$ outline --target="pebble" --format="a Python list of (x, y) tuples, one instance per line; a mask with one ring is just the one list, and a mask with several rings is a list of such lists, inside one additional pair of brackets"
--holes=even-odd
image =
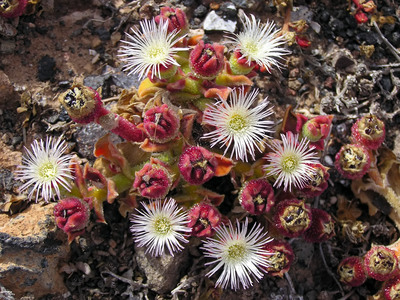
[(237, 15), (237, 10), (235, 6), (232, 2), (225, 2), (221, 5), (220, 10), (223, 14), (223, 16), (225, 16), (228, 18), (235, 19)]
[(231, 32), (233, 33), (236, 29), (236, 27), (237, 21), (230, 20), (226, 20), (221, 17), (217, 15), (215, 11), (210, 11), (212, 12), (209, 12), (204, 21), (203, 27), (205, 31), (226, 31)]
[(55, 59), (47, 55), (45, 55), (40, 59), (38, 63), (38, 67), (37, 76), (40, 81), (45, 82), (43, 81), (53, 80), (56, 72), (56, 64)]
[(207, 7), (206, 7), (203, 5), (199, 5), (194, 11), (193, 13), (194, 17), (202, 18), (206, 15), (208, 11)]
[(248, 6), (248, 1), (244, 0), (232, 0), (232, 2), (236, 7), (241, 8), (247, 8)]
[(324, 158), (324, 163), (328, 166), (332, 166), (334, 165), (332, 157), (328, 155), (327, 154)]
[(10, 54), (15, 52), (16, 46), (15, 41), (11, 40), (2, 40), (0, 43), (0, 53), (5, 54)]

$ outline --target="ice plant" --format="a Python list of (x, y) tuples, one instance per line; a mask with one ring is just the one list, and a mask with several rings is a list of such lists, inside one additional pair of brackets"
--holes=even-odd
[(352, 137), (356, 142), (361, 144), (369, 149), (375, 150), (379, 148), (383, 142), (385, 138), (385, 134), (386, 132), (384, 123), (375, 116), (373, 115), (369, 115), (361, 118), (356, 121), (353, 125), (351, 129), (352, 133)]
[(31, 200), (36, 189), (36, 203), (38, 200), (40, 192), (45, 202), (48, 202), (57, 195), (60, 199), (60, 187), (64, 188), (65, 190), (70, 191), (70, 184), (69, 179), (73, 179), (73, 177), (70, 173), (69, 168), (69, 162), (72, 156), (72, 155), (63, 153), (67, 150), (67, 146), (60, 136), (57, 140), (47, 136), (46, 141), (40, 140), (39, 143), (36, 139), (31, 146), (31, 151), (26, 148), (27, 155), (23, 157), (23, 165), (18, 167), (16, 171), (16, 179), (26, 181), (20, 188), (21, 192), (26, 190), (32, 186), (33, 186), (27, 197)]
[(268, 275), (272, 276), (276, 276), (283, 277), (284, 273), (288, 272), (292, 263), (294, 259), (294, 253), (292, 248), (288, 242), (281, 240), (274, 239), (274, 240), (266, 244), (263, 249), (271, 253), (268, 257), (270, 266), (266, 268)]
[(168, 32), (170, 33), (174, 33), (172, 32), (177, 31), (179, 35), (183, 35), (187, 33), (189, 30), (189, 26), (188, 21), (186, 15), (180, 8), (176, 8), (168, 7), (165, 6), (160, 9), (160, 13), (159, 15), (155, 17), (155, 21), (159, 24), (161, 19), (168, 23)]
[(328, 180), (330, 176), (328, 172), (328, 168), (325, 167), (321, 164), (312, 164), (311, 166), (313, 167), (314, 171), (311, 175), (311, 179), (300, 191), (301, 194), (309, 198), (320, 196), (326, 189), (328, 186)]
[(1, 1), (0, 2), (0, 16), (6, 18), (15, 18), (21, 16), (24, 12), (28, 2), (27, 0), (3, 0)]
[(366, 281), (367, 277), (366, 272), (364, 265), (363, 258), (356, 256), (352, 256), (346, 258), (341, 261), (338, 267), (338, 272), (340, 279), (340, 281), (350, 286), (355, 287), (362, 285)]
[(73, 197), (69, 197), (71, 198), (66, 198), (57, 203), (54, 209), (54, 213), (55, 219), (57, 226), (65, 232), (68, 236), (68, 241), (71, 242), (77, 236), (83, 234), (88, 223), (90, 218), (90, 209), (88, 203), (83, 200)]
[(133, 36), (127, 33), (128, 41), (121, 41), (124, 43), (119, 52), (119, 56), (125, 64), (124, 69), (130, 74), (137, 74), (141, 80), (150, 73), (151, 79), (155, 76), (161, 79), (170, 77), (174, 75), (179, 65), (173, 56), (179, 51), (189, 50), (186, 48), (173, 47), (183, 36), (178, 36), (179, 31), (168, 32), (169, 21), (161, 18), (157, 24), (154, 19), (140, 21), (141, 32), (132, 28)]
[(150, 163), (145, 164), (142, 169), (135, 173), (135, 178), (133, 183), (133, 187), (139, 192), (141, 196), (151, 199), (158, 199), (163, 198), (167, 195), (172, 184), (172, 177), (166, 167), (161, 164), (155, 163)]
[(314, 147), (309, 147), (309, 139), (304, 138), (298, 143), (298, 136), (289, 131), (285, 135), (281, 134), (282, 143), (276, 140), (272, 141), (271, 146), (273, 151), (267, 154), (265, 158), (270, 162), (265, 167), (268, 176), (272, 176), (276, 178), (274, 185), (274, 187), (280, 188), (283, 184), (284, 191), (291, 191), (293, 187), (299, 189), (304, 188), (312, 179), (312, 175), (315, 171), (312, 165), (319, 163)]
[(255, 215), (259, 215), (269, 211), (275, 202), (274, 192), (272, 187), (269, 183), (267, 179), (263, 178), (255, 179), (246, 182), (240, 191), (239, 196), (239, 201), (242, 207), (251, 214)]
[(312, 220), (312, 216), (311, 207), (303, 201), (298, 200), (293, 198), (279, 202), (276, 208), (274, 215), (274, 223), (279, 232), (283, 235), (287, 237), (297, 237), (304, 233), (308, 229), (310, 228)]
[(235, 229), (230, 221), (228, 225), (220, 225), (216, 230), (216, 238), (207, 238), (202, 247), (205, 256), (214, 259), (205, 265), (212, 265), (217, 264), (205, 275), (210, 277), (222, 268), (222, 272), (216, 282), (216, 286), (223, 288), (229, 287), (235, 291), (241, 286), (246, 289), (253, 284), (252, 277), (257, 281), (264, 276), (263, 271), (270, 265), (268, 257), (270, 253), (264, 249), (265, 245), (272, 240), (266, 237), (267, 233), (263, 232), (263, 227), (259, 224), (254, 224), (248, 233), (247, 231), (248, 227), (248, 218), (241, 225), (237, 219)]
[(383, 289), (383, 293), (386, 300), (393, 300), (400, 299), (400, 275), (397, 275), (384, 283)]
[(248, 161), (248, 155), (249, 153), (254, 161), (255, 157), (255, 149), (261, 152), (260, 145), (263, 145), (268, 134), (272, 132), (272, 127), (274, 123), (266, 118), (272, 115), (272, 108), (266, 109), (269, 103), (266, 99), (262, 102), (254, 107), (252, 107), (256, 101), (258, 93), (256, 89), (249, 93), (245, 94), (244, 89), (240, 87), (239, 91), (235, 90), (231, 91), (229, 102), (221, 98), (220, 101), (213, 105), (209, 105), (207, 110), (204, 112), (203, 123), (216, 127), (214, 131), (204, 134), (203, 138), (211, 138), (211, 148), (219, 144), (225, 146), (224, 156), (232, 145), (231, 158), (235, 155), (235, 158), (244, 161)]
[(359, 144), (347, 144), (342, 146), (338, 153), (336, 154), (335, 159), (335, 166), (339, 173), (344, 177), (348, 179), (359, 179), (363, 177), (367, 173), (369, 169), (371, 164), (371, 160), (370, 155), (367, 149), (363, 146)]
[(160, 106), (156, 106), (148, 110), (144, 113), (143, 126), (144, 130), (148, 136), (152, 141), (160, 143), (164, 143), (172, 140), (178, 135), (180, 126), (180, 121), (178, 116), (176, 112), (169, 108), (167, 104), (163, 104)]
[(215, 174), (216, 168), (218, 163), (216, 158), (214, 154), (206, 149), (202, 147), (192, 146), (194, 147), (187, 147), (184, 151), (180, 157), (178, 165), (181, 174), (185, 180), (191, 184), (195, 185), (199, 185), (204, 183), (210, 180)]
[(163, 255), (166, 248), (173, 257), (175, 252), (182, 251), (183, 247), (180, 243), (188, 243), (187, 235), (192, 229), (186, 226), (188, 223), (187, 212), (182, 211), (182, 208), (178, 208), (178, 206), (174, 199), (170, 198), (169, 199), (152, 201), (148, 204), (142, 202), (144, 210), (136, 209), (137, 213), (133, 214), (130, 219), (132, 223), (130, 229), (134, 237), (135, 242), (137, 242), (139, 247), (146, 247), (146, 253), (149, 253), (153, 256), (159, 256)]
[(368, 276), (376, 280), (381, 281), (385, 281), (394, 276), (399, 274), (398, 259), (394, 251), (384, 246), (373, 246), (366, 254), (364, 258), (364, 263)]
[(204, 202), (195, 205), (189, 210), (188, 215), (189, 220), (188, 227), (192, 228), (191, 235), (199, 237), (211, 237), (215, 232), (216, 228), (220, 225), (221, 221), (221, 215), (219, 211), (218, 211), (216, 207), (210, 204)]
[[(279, 29), (276, 28), (274, 22), (268, 22), (265, 24), (261, 24), (259, 19), (258, 22), (253, 14), (250, 18), (245, 15), (241, 20), (243, 24), (243, 31), (228, 37), (235, 46), (235, 50), (239, 51), (241, 55), (236, 61), (240, 61), (242, 58), (246, 59), (246, 64), (242, 67), (251, 66), (252, 62), (256, 62), (259, 66), (268, 70), (275, 66), (279, 68), (282, 66), (282, 56), (288, 55), (291, 52), (284, 48), (284, 44), (286, 43), (284, 35), (278, 35)], [(231, 58), (231, 64), (233, 62)]]
[(302, 127), (302, 136), (308, 138), (310, 141), (310, 145), (314, 146), (318, 150), (323, 150), (325, 140), (330, 133), (333, 116), (331, 115), (328, 116), (324, 115), (320, 115), (309, 120), (305, 122), (305, 123)]
[(224, 54), (224, 46), (217, 44), (205, 44), (202, 39), (194, 48), (190, 53), (189, 59), (190, 67), (195, 76), (202, 79), (209, 80), (214, 79), (222, 70), (224, 66), (225, 61)]
[(312, 215), (312, 219), (311, 226), (307, 229), (303, 235), (304, 239), (308, 242), (315, 243), (319, 243), (325, 241), (329, 239), (335, 235), (334, 228), (334, 222), (331, 216), (325, 211), (321, 209), (316, 208), (312, 208), (311, 211)]

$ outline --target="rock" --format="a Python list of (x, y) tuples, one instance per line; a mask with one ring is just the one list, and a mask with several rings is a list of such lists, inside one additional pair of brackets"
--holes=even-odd
[(38, 65), (38, 71), (37, 75), (39, 80), (42, 81), (54, 80), (54, 78), (56, 70), (56, 64), (55, 59), (47, 55), (45, 55), (39, 60)]
[(103, 136), (108, 132), (99, 125), (94, 123), (81, 126), (74, 134), (74, 137), (77, 143), (76, 145), (77, 151), (81, 157), (85, 157), (89, 160), (94, 160), (95, 158), (93, 154), (94, 148), (95, 143), (97, 142), (99, 138)]
[(236, 7), (241, 8), (247, 8), (248, 4), (246, 0), (232, 0), (232, 2)]
[(18, 106), (18, 102), (15, 98), (19, 95), (15, 92), (14, 93), (14, 88), (8, 77), (4, 72), (0, 70), (0, 109), (11, 108), (9, 104), (13, 104), (12, 106), (16, 107), (17, 104)]
[(14, 53), (16, 48), (16, 44), (15, 41), (11, 40), (4, 40), (0, 41), (0, 53), (5, 54), (9, 54)]
[(220, 10), (222, 12), (223, 16), (232, 19), (236, 19), (237, 14), (237, 10), (235, 6), (232, 2), (225, 2), (221, 5)]
[(62, 294), (68, 292), (63, 281), (63, 276), (58, 273), (58, 266), (60, 261), (66, 259), (69, 249), (66, 236), (62, 232), (58, 230), (54, 222), (53, 213), (54, 203), (43, 206), (38, 204), (32, 204), (24, 212), (11, 216), (4, 214), (0, 214), (0, 256), (0, 279), (1, 283), (6, 289), (12, 291), (18, 299), (27, 294), (31, 294), (36, 298), (55, 293)]
[(193, 13), (194, 17), (200, 18), (204, 17), (207, 13), (208, 11), (207, 7), (206, 7), (203, 5), (199, 5), (194, 11)]
[(145, 247), (135, 247), (135, 258), (139, 268), (140, 268), (147, 278), (147, 283), (152, 290), (158, 293), (163, 294), (172, 291), (178, 283), (184, 269), (188, 267), (188, 252), (186, 248), (181, 252), (177, 253), (173, 256), (166, 254), (160, 257), (154, 257), (148, 254), (145, 254)]
[(10, 169), (16, 166), (17, 165), (21, 164), (22, 157), (22, 153), (19, 151), (12, 151), (10, 147), (5, 144), (1, 139), (0, 141), (0, 150), (1, 148), (0, 155), (0, 166), (4, 168), (8, 168)]
[(221, 17), (217, 15), (215, 11), (210, 11), (212, 12), (209, 12), (204, 21), (203, 26), (204, 30), (207, 31), (223, 31), (234, 32), (236, 28), (237, 21), (227, 20), (226, 20)]

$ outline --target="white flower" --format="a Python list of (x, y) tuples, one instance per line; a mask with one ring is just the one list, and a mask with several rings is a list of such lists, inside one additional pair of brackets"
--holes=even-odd
[(204, 243), (202, 249), (206, 257), (214, 259), (212, 262), (207, 263), (205, 265), (216, 264), (211, 271), (206, 274), (209, 278), (215, 273), (222, 268), (222, 272), (215, 285), (225, 288), (229, 285), (231, 289), (238, 290), (240, 283), (245, 289), (252, 285), (252, 276), (257, 281), (261, 279), (264, 275), (262, 271), (270, 265), (268, 260), (271, 253), (262, 248), (273, 239), (266, 237), (266, 233), (263, 233), (263, 226), (254, 224), (249, 233), (247, 233), (248, 225), (248, 219), (246, 218), (245, 222), (240, 225), (238, 221), (234, 230), (231, 221), (228, 226), (222, 225), (216, 228), (216, 239), (212, 238), (208, 238)]
[(46, 203), (52, 198), (54, 199), (54, 191), (60, 199), (60, 185), (69, 192), (70, 190), (70, 184), (68, 179), (73, 179), (69, 169), (69, 162), (72, 156), (71, 154), (63, 155), (67, 146), (64, 141), (62, 141), (60, 136), (57, 140), (47, 137), (46, 142), (41, 139), (39, 143), (36, 139), (31, 146), (32, 152), (26, 148), (27, 155), (23, 157), (23, 165), (18, 167), (16, 171), (16, 179), (23, 180), (28, 180), (20, 188), (21, 192), (33, 185), (33, 187), (28, 196), (31, 200), (35, 189), (36, 191), (36, 202), (38, 201), (39, 193), (40, 192)]
[(131, 219), (132, 225), (130, 229), (134, 237), (135, 242), (137, 242), (139, 247), (147, 246), (146, 253), (149, 252), (153, 256), (160, 256), (164, 254), (165, 247), (168, 248), (170, 254), (173, 256), (175, 252), (181, 251), (184, 247), (179, 242), (187, 243), (188, 241), (185, 234), (191, 232), (191, 228), (186, 226), (188, 222), (187, 212), (183, 212), (181, 207), (179, 210), (174, 199), (170, 198), (163, 201), (159, 200), (154, 201), (147, 204), (142, 203), (145, 210), (137, 210), (139, 214), (132, 215)]
[(127, 34), (129, 41), (121, 41), (126, 44), (121, 47), (119, 56), (125, 64), (124, 69), (130, 72), (127, 74), (137, 73), (140, 79), (144, 78), (151, 70), (153, 78), (154, 75), (161, 79), (160, 66), (167, 67), (171, 65), (180, 66), (173, 57), (176, 52), (188, 50), (188, 48), (173, 47), (176, 43), (178, 41), (185, 36), (178, 36), (179, 32), (175, 31), (168, 33), (168, 22), (161, 19), (159, 24), (156, 23), (154, 19), (150, 20), (152, 21), (146, 20), (141, 21), (140, 24), (142, 32), (132, 29), (134, 35)]
[(246, 95), (243, 89), (239, 89), (239, 93), (234, 89), (230, 94), (230, 103), (222, 99), (214, 105), (207, 108), (204, 114), (203, 121), (206, 124), (216, 126), (215, 130), (205, 134), (202, 138), (211, 138), (211, 148), (218, 144), (226, 145), (225, 154), (230, 146), (232, 145), (231, 159), (233, 155), (237, 159), (247, 161), (247, 155), (249, 152), (253, 159), (255, 159), (255, 147), (260, 151), (260, 146), (264, 144), (267, 133), (272, 133), (271, 129), (274, 123), (264, 119), (273, 114), (272, 108), (266, 109), (269, 103), (266, 99), (255, 107), (251, 107), (254, 103), (258, 94), (258, 90), (254, 90)]
[(277, 177), (273, 187), (279, 187), (284, 186), (284, 191), (291, 190), (293, 186), (299, 189), (303, 188), (312, 178), (315, 170), (309, 165), (319, 163), (319, 160), (313, 146), (309, 148), (309, 139), (304, 138), (298, 143), (298, 135), (293, 135), (291, 131), (285, 134), (287, 135), (281, 134), (282, 144), (278, 141), (273, 141), (272, 144), (273, 152), (267, 154), (266, 158), (269, 160), (270, 164), (266, 165), (265, 169), (267, 172), (267, 176), (272, 176)]
[(233, 34), (233, 36), (227, 36), (240, 52), (242, 55), (239, 59), (246, 58), (249, 65), (254, 60), (258, 65), (263, 66), (268, 70), (273, 66), (280, 67), (282, 66), (281, 60), (282, 56), (290, 54), (290, 52), (282, 46), (287, 42), (283, 35), (277, 35), (280, 29), (276, 29), (274, 22), (269, 21), (265, 24), (260, 24), (260, 20), (257, 21), (254, 15), (251, 15), (251, 20), (244, 14), (244, 19), (240, 18), (243, 24), (243, 31), (237, 34)]

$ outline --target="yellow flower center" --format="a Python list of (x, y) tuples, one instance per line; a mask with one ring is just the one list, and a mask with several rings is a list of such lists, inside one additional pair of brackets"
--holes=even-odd
[(151, 62), (156, 63), (160, 63), (164, 61), (166, 56), (165, 49), (164, 47), (155, 47), (153, 44), (153, 47), (149, 47), (146, 52), (148, 58)]
[(236, 243), (229, 246), (229, 247), (227, 251), (227, 259), (235, 262), (243, 260), (244, 256), (245, 258), (246, 250), (245, 252), (246, 248), (245, 245), (242, 243)]
[(164, 235), (166, 235), (171, 232), (172, 228), (172, 225), (170, 219), (166, 217), (162, 216), (155, 220), (154, 224), (154, 228), (157, 234)]
[(291, 156), (284, 157), (282, 160), (281, 167), (284, 172), (291, 173), (295, 171), (298, 167), (299, 163), (299, 159), (296, 157), (291, 155)]
[(248, 128), (248, 123), (246, 119), (241, 115), (236, 114), (232, 116), (231, 115), (229, 122), (229, 128), (233, 131), (238, 132), (242, 132)]
[(244, 43), (242, 48), (243, 52), (247, 52), (244, 54), (247, 54), (249, 56), (257, 56), (258, 50), (259, 52), (259, 47), (256, 42), (253, 41), (253, 40), (249, 40)]
[(53, 163), (49, 162), (48, 162), (41, 164), (38, 170), (39, 177), (44, 181), (48, 181), (53, 180), (56, 176), (57, 174), (56, 167)]

